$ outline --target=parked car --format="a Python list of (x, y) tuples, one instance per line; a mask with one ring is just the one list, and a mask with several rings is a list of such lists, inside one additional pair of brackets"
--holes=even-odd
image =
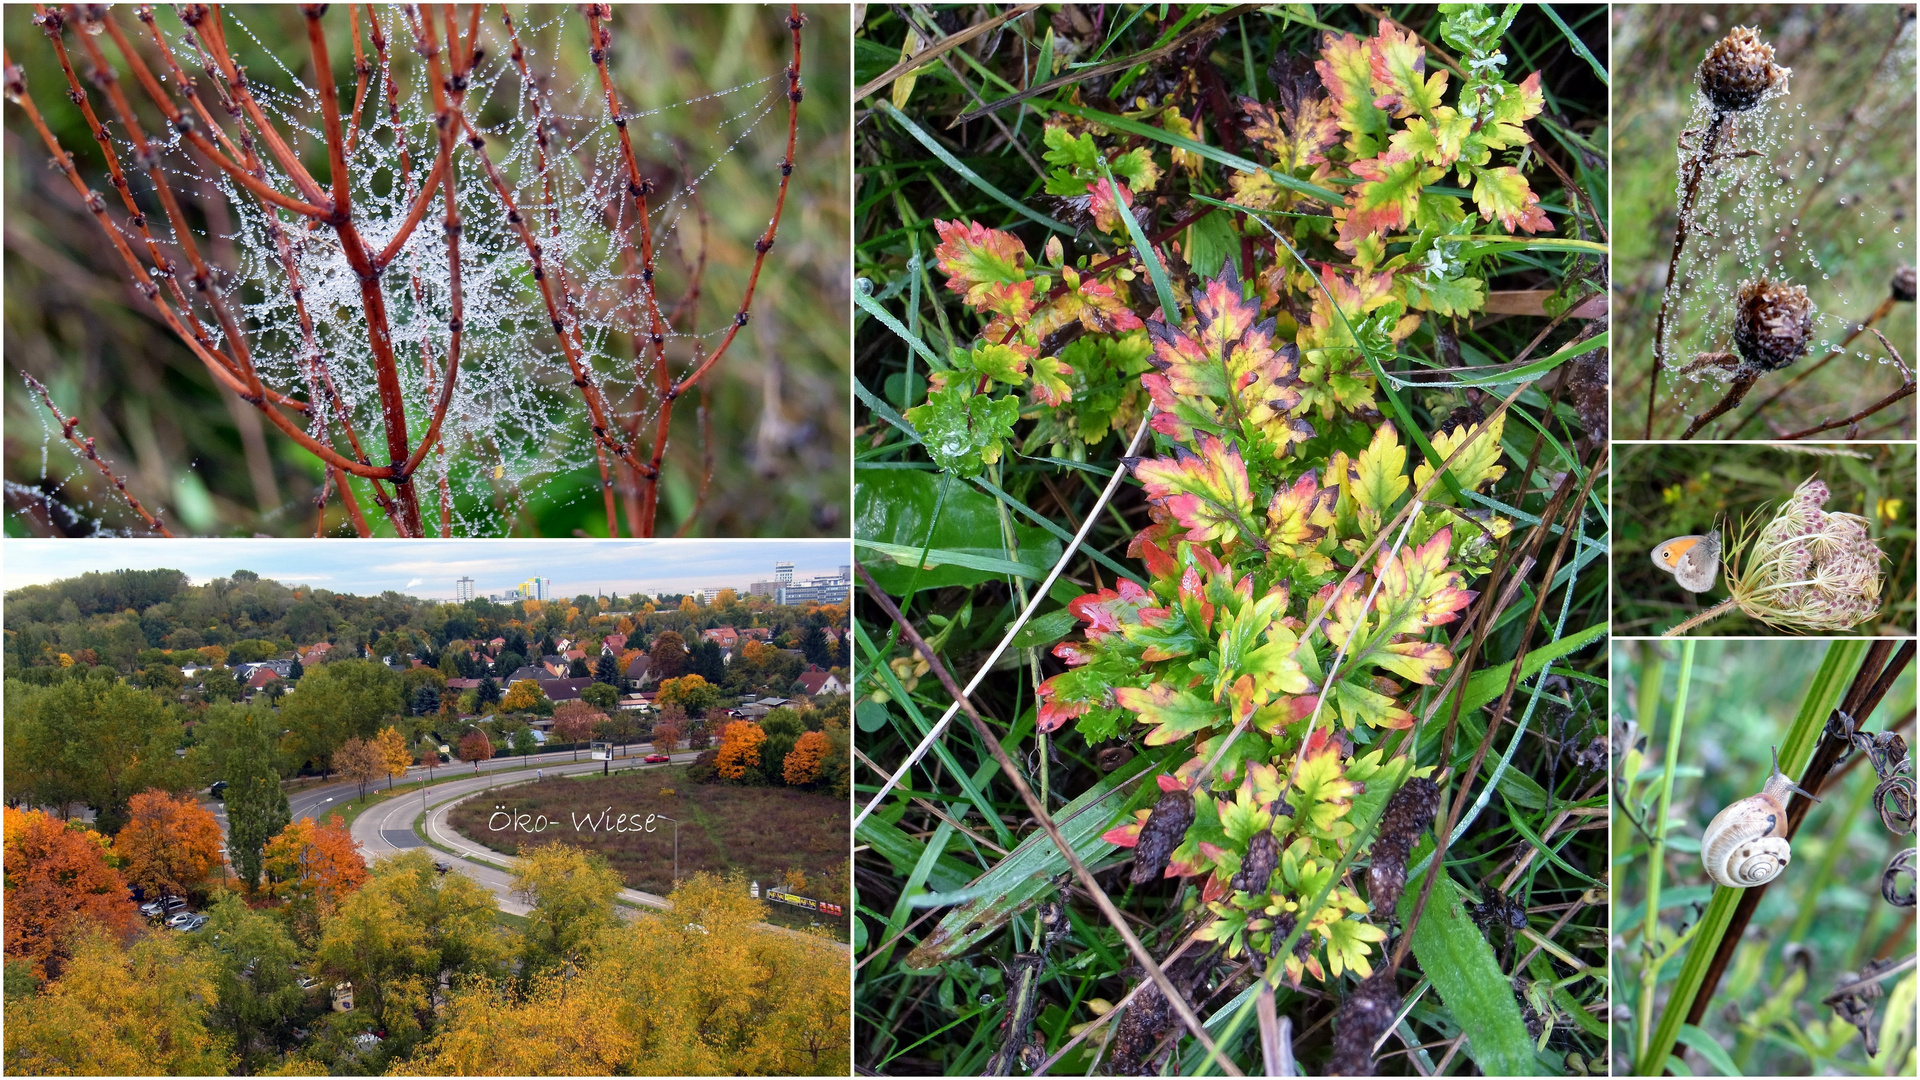
[(138, 909), (142, 915), (150, 919), (158, 919), (165, 913), (160, 901), (156, 900), (141, 904)]
[(196, 917), (192, 912), (181, 911), (173, 914), (166, 918), (164, 925), (170, 929), (179, 929)]
[(161, 902), (163, 909), (169, 913), (184, 911), (188, 907), (186, 899), (176, 895), (171, 895), (162, 898)]
[(449, 863), (440, 860), (436, 860), (433, 865), (434, 870), (439, 874), (444, 875), (452, 871), (453, 867)]
[(209, 924), (211, 917), (201, 914), (199, 915), (192, 915), (187, 923), (180, 928), (185, 932), (190, 933), (199, 931)]
[(210, 789), (210, 793), (213, 798), (224, 801), (224, 796), (225, 792), (228, 787), (228, 781), (220, 780), (213, 783)]
[(295, 980), (298, 987), (304, 991), (310, 991), (319, 985), (319, 980), (311, 975), (300, 975)]
[(669, 755), (656, 753), (645, 756), (644, 761), (647, 763), (662, 763), (670, 761)]

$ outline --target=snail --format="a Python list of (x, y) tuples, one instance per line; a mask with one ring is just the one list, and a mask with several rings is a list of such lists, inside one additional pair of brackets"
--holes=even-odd
[(1713, 818), (1702, 836), (1701, 858), (1710, 879), (1721, 885), (1738, 889), (1764, 884), (1781, 875), (1790, 860), (1790, 843), (1787, 837), (1787, 796), (1797, 792), (1817, 802), (1817, 798), (1803, 790), (1779, 770), (1777, 751), (1775, 747), (1772, 772), (1759, 794), (1732, 803)]

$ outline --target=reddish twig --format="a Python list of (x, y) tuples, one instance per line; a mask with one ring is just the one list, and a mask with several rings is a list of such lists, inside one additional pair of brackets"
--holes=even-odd
[(97, 452), (94, 438), (81, 436), (77, 432), (78, 419), (65, 417), (54, 403), (47, 388), (31, 375), (22, 373), (22, 377), (39, 396), (61, 428), (61, 436), (73, 449), (75, 453), (89, 461), (114, 487), (119, 496), (141, 517), (148, 527), (171, 539), (174, 535), (156, 516), (148, 512), (140, 502), (127, 488), (124, 480), (115, 474), (108, 463)]
[(1677, 216), (1674, 239), (1662, 301), (1656, 321), (1653, 346), (1653, 368), (1649, 384), (1646, 416), (1643, 438), (1651, 438), (1655, 402), (1660, 378), (1665, 362), (1665, 337), (1682, 254), (1689, 235), (1689, 224), (1706, 163), (1727, 123), (1728, 114), (1716, 112), (1705, 133), (1700, 150), (1687, 161), (1682, 197)]

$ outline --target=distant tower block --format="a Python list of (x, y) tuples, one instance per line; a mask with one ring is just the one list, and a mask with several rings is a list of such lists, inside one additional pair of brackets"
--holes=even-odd
[(794, 580), (794, 563), (789, 561), (775, 562), (774, 575), (775, 581), (782, 585), (791, 585)]
[(463, 577), (456, 580), (457, 602), (463, 604), (475, 599), (475, 580), (469, 577)]

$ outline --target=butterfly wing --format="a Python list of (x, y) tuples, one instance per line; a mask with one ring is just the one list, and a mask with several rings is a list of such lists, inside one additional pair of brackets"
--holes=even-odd
[(1707, 592), (1713, 588), (1717, 577), (1721, 544), (1719, 532), (1715, 530), (1703, 537), (1680, 555), (1678, 563), (1674, 571), (1676, 579), (1683, 588), (1696, 593)]

